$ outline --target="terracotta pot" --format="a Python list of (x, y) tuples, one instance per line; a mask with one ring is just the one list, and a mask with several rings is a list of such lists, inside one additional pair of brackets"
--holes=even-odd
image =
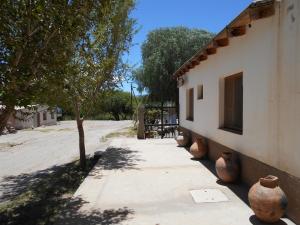
[(178, 135), (176, 138), (176, 139), (178, 146), (183, 147), (184, 147), (188, 144), (188, 140), (189, 141), (187, 136), (185, 135)]
[(258, 182), (252, 186), (248, 194), (250, 205), (255, 214), (257, 218), (265, 222), (272, 223), (278, 221), (283, 215), (287, 206), (288, 201), (285, 194), (279, 186), (279, 179), (274, 176), (270, 175), (264, 178), (260, 178)]
[(196, 141), (192, 144), (190, 148), (190, 152), (193, 156), (195, 158), (199, 159), (203, 157), (204, 157), (207, 152), (207, 148), (203, 140), (201, 139), (196, 139)]
[(232, 153), (230, 152), (223, 152), (220, 158), (217, 160), (215, 165), (217, 174), (220, 179), (224, 182), (234, 182), (238, 178), (239, 172), (239, 166), (237, 160), (234, 158)]

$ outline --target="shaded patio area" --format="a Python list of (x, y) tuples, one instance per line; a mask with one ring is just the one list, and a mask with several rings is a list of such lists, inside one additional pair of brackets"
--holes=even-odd
[[(213, 162), (206, 160), (192, 160), (190, 154), (183, 148), (178, 148), (174, 139), (157, 139), (137, 140), (133, 138), (119, 138), (113, 140), (111, 146), (102, 156), (94, 168), (76, 192), (68, 207), (62, 213), (58, 224), (89, 224), (158, 225), (180, 225), (184, 224), (191, 225), (205, 224), (218, 225), (242, 225), (252, 224), (259, 225), (264, 224), (258, 221), (249, 207), (247, 197), (248, 187), (242, 184), (225, 184), (219, 181), (215, 174)], [(275, 225), (295, 224), (286, 218), (284, 218)]]

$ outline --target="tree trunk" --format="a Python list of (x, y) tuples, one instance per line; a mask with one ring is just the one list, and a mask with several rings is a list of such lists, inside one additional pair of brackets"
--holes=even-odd
[(85, 146), (84, 134), (83, 123), (83, 118), (80, 118), (80, 116), (78, 104), (76, 104), (75, 111), (77, 125), (79, 137), (79, 145), (80, 161), (80, 165), (83, 171), (86, 167), (86, 163)]
[(79, 136), (79, 145), (80, 161), (80, 165), (82, 169), (85, 169), (86, 165), (86, 161), (85, 148), (84, 131), (83, 126), (83, 119), (80, 119), (80, 118), (75, 121), (77, 121), (77, 125)]
[(14, 106), (7, 106), (5, 110), (4, 109), (0, 115), (0, 133), (1, 135), (3, 131), (7, 124), (7, 120), (8, 121), (11, 114), (13, 112)]

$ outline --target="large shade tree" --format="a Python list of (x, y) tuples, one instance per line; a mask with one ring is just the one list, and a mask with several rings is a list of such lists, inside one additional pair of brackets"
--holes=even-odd
[(132, 116), (134, 109), (135, 104), (136, 106), (136, 101), (133, 101), (133, 97), (129, 92), (125, 92), (120, 90), (113, 90), (115, 91), (108, 92), (105, 99), (103, 103), (103, 111), (109, 113), (113, 116), (115, 120), (126, 119), (127, 116)]
[(80, 38), (75, 46), (75, 50), (72, 57), (65, 67), (64, 72), (63, 84), (60, 91), (54, 90), (53, 95), (57, 101), (59, 101), (61, 106), (73, 112), (76, 118), (79, 137), (80, 164), (84, 169), (86, 160), (83, 122), (85, 117), (89, 116), (94, 110), (94, 108), (104, 95), (102, 91), (113, 89), (127, 72), (129, 67), (124, 61), (124, 55), (129, 49), (131, 45), (132, 37), (135, 32), (135, 20), (130, 17), (130, 13), (135, 4), (134, 0), (101, 0), (93, 2), (97, 2), (97, 7), (91, 8), (89, 23), (86, 32), (81, 34)]
[(142, 45), (142, 64), (138, 69), (134, 71), (134, 77), (138, 84), (140, 90), (146, 89), (152, 100), (159, 101), (167, 101), (178, 102), (178, 91), (176, 87), (176, 80), (172, 79), (172, 74), (186, 61), (201, 48), (208, 43), (212, 36), (212, 34), (203, 30), (184, 28), (186, 27), (174, 27), (172, 28), (162, 28), (151, 31), (148, 35), (146, 40)]
[(3, 106), (0, 115), (0, 133), (2, 132), (10, 115), (13, 111), (15, 106), (23, 106), (48, 99), (43, 97), (47, 96), (47, 90), (57, 85), (62, 79), (64, 66), (68, 61), (73, 52), (74, 44), (77, 40), (80, 34), (85, 28), (88, 21), (88, 14), (94, 7), (95, 2), (91, 0), (55, 1), (46, 1), (33, 0), (15, 1), (3, 0), (0, 5), (0, 102)]

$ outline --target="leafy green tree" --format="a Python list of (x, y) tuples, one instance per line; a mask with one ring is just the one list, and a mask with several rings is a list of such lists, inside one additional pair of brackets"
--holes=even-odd
[(128, 71), (128, 66), (123, 60), (124, 53), (129, 50), (134, 32), (135, 20), (129, 17), (129, 15), (135, 4), (134, 0), (98, 0), (96, 6), (89, 12), (89, 22), (87, 31), (81, 34), (80, 39), (76, 44), (74, 53), (70, 61), (65, 67), (64, 85), (61, 87), (61, 91), (54, 93), (56, 95), (55, 99), (59, 99), (60, 105), (72, 111), (76, 118), (77, 125), (79, 136), (79, 142), (80, 162), (83, 169), (85, 165), (86, 160), (85, 153), (84, 130), (83, 125), (84, 118), (90, 115), (93, 111), (93, 109), (101, 99), (104, 91), (115, 87), (116, 85)]
[(79, 0), (67, 1), (24, 1), (15, 1), (3, 0), (0, 5), (0, 103), (5, 106), (0, 115), (0, 134), (15, 106), (26, 106), (35, 102), (39, 102), (42, 96), (47, 97), (47, 90), (53, 88), (61, 79), (63, 69), (69, 58), (73, 52), (73, 47), (75, 42), (85, 26), (87, 19), (87, 13), (93, 8), (94, 2), (90, 0), (84, 1)]
[(112, 114), (115, 119), (115, 120), (126, 119), (127, 116), (132, 116), (134, 108), (135, 104), (136, 105), (134, 101), (132, 101), (132, 106), (131, 103), (131, 97), (130, 93), (117, 90), (110, 93), (109, 93), (104, 102), (103, 107), (104, 112), (107, 112)]
[(203, 30), (184, 28), (186, 27), (175, 27), (173, 28), (162, 28), (151, 31), (148, 35), (146, 40), (142, 45), (142, 63), (141, 67), (134, 71), (133, 75), (138, 84), (140, 90), (146, 89), (149, 94), (151, 99), (157, 101), (169, 101), (178, 102), (178, 91), (176, 85), (176, 80), (172, 79), (172, 74), (186, 61), (201, 48), (207, 44), (212, 37), (212, 34)]

